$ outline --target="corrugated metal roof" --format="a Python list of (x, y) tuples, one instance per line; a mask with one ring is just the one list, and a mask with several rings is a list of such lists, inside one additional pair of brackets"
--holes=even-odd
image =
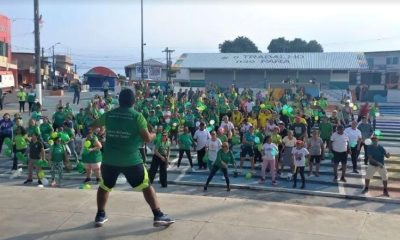
[[(167, 65), (163, 63), (153, 59), (148, 59), (143, 62), (144, 64), (144, 66), (157, 66), (164, 67)], [(125, 66), (125, 68), (135, 68), (136, 66), (140, 66), (141, 64), (141, 62), (139, 62)]]
[(363, 53), (347, 52), (330, 52), (328, 53), (188, 53), (182, 54), (180, 58), (176, 61), (174, 67), (180, 68), (203, 69), (276, 69), (327, 70), (350, 70), (367, 69), (368, 65)]

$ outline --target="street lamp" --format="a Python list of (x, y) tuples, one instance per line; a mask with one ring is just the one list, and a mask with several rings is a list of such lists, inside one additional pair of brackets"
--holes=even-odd
[(53, 87), (55, 84), (55, 55), (54, 50), (55, 46), (60, 44), (62, 43), (59, 42), (55, 43), (55, 44), (51, 46), (52, 50), (52, 73)]

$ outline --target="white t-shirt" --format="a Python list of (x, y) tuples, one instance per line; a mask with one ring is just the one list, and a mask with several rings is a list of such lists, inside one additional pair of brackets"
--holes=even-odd
[(249, 130), (252, 125), (251, 123), (246, 123), (248, 124), (243, 124), (242, 128), (241, 126), (241, 131), (244, 133), (249, 131)]
[(306, 148), (296, 149), (298, 148), (293, 148), (292, 151), (292, 153), (294, 157), (294, 165), (297, 167), (304, 167), (305, 165), (305, 159), (306, 155), (309, 155), (309, 153), (307, 149)]
[(246, 109), (248, 113), (251, 113), (253, 108), (255, 104), (252, 100), (250, 103), (249, 101), (246, 105)]
[(221, 140), (217, 138), (214, 142), (212, 139), (209, 139), (207, 143), (208, 149), (208, 154), (209, 160), (214, 161), (217, 159), (217, 154), (218, 152), (221, 148), (222, 144)]
[(211, 136), (209, 132), (205, 129), (203, 131), (199, 130), (196, 130), (196, 131), (193, 138), (197, 140), (196, 149), (197, 151), (200, 150), (206, 146), (209, 139), (211, 139)]
[(274, 160), (276, 155), (278, 154), (278, 147), (273, 143), (270, 144), (266, 143), (263, 146), (263, 150), (264, 154), (263, 158), (265, 158), (267, 160)]
[(228, 121), (227, 123), (224, 121), (223, 120), (220, 126), (221, 127), (225, 129), (226, 126), (228, 130), (231, 131), (234, 129), (234, 126), (232, 122)]
[(360, 130), (356, 128), (357, 129), (352, 129), (351, 127), (347, 127), (344, 132), (348, 136), (349, 140), (349, 143), (351, 147), (355, 147), (356, 146), (359, 139), (362, 139), (362, 135)]
[(285, 136), (282, 141), (284, 143), (285, 147), (294, 147), (296, 143), (297, 139), (293, 136), (291, 140), (287, 137), (289, 136)]
[(349, 138), (346, 133), (344, 133), (341, 135), (336, 132), (334, 133), (333, 133), (330, 140), (332, 141), (332, 150), (336, 152), (347, 152), (348, 142), (349, 142)]

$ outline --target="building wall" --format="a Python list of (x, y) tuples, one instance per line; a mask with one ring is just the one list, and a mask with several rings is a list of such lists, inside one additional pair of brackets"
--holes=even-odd
[(0, 46), (0, 56), (7, 57), (8, 59), (8, 61), (10, 64), (12, 59), (11, 54), (11, 20), (5, 16), (0, 15), (0, 44), (3, 46)]

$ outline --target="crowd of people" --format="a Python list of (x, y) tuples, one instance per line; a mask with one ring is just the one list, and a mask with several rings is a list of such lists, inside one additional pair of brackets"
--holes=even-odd
[[(149, 168), (148, 179), (152, 184), (159, 169), (161, 187), (167, 187), (167, 170), (170, 165), (171, 146), (178, 148), (179, 155), (176, 167), (180, 168), (184, 153), (189, 161), (191, 171), (209, 171), (209, 176), (204, 187), (204, 191), (218, 170), (222, 170), (229, 192), (230, 186), (228, 166), (233, 166), (235, 176), (242, 174), (247, 177), (258, 173), (255, 166), (260, 162), (261, 168), (259, 183), (265, 185), (267, 173), (271, 175), (271, 185), (278, 185), (277, 177), (292, 179), (293, 187), (297, 187), (297, 176), (301, 176), (301, 188), (305, 188), (306, 175), (320, 177), (320, 162), (326, 158), (332, 160), (333, 181), (346, 182), (347, 160), (350, 156), (353, 173), (358, 174), (359, 155), (363, 148), (364, 154), (364, 164), (368, 165), (367, 178), (370, 179), (377, 170), (381, 174), (384, 186), (384, 194), (388, 196), (387, 185), (387, 172), (384, 165), (384, 157), (390, 156), (379, 144), (380, 133), (376, 129), (376, 118), (379, 114), (378, 104), (371, 105), (364, 103), (359, 106), (353, 102), (351, 94), (345, 96), (341, 104), (333, 106), (323, 96), (313, 97), (307, 94), (301, 89), (294, 93), (286, 91), (277, 94), (275, 90), (254, 92), (250, 89), (239, 90), (233, 86), (224, 90), (214, 85), (206, 87), (207, 91), (192, 88), (176, 92), (158, 89), (152, 90), (146, 84), (137, 84), (135, 91), (135, 103), (131, 109), (139, 113), (150, 132), (155, 132), (155, 139), (147, 144), (143, 142), (137, 144), (141, 162), (146, 163), (147, 147), (151, 147), (154, 154)], [(60, 99), (53, 116), (43, 116), (41, 106), (32, 90), (27, 94), (22, 88), (17, 94), (20, 104), (20, 112), (24, 111), (25, 100), (28, 100), (30, 117), (26, 127), (20, 114), (10, 115), (5, 113), (0, 123), (0, 151), (5, 140), (12, 143), (6, 152), (10, 157), (11, 149), (13, 160), (12, 170), (17, 170), (19, 161), (23, 160), (26, 153), (29, 174), (25, 184), (32, 182), (32, 170), (37, 167), (38, 183), (42, 184), (40, 175), (42, 168), (37, 162), (43, 159), (46, 151), (50, 161), (52, 186), (62, 185), (63, 171), (72, 171), (74, 167), (83, 169), (85, 183), (90, 183), (93, 173), (98, 184), (103, 179), (101, 168), (104, 157), (104, 149), (116, 133), (107, 128), (104, 118), (119, 106), (118, 99), (104, 92), (105, 97), (96, 95), (91, 101), (83, 103), (78, 113), (74, 113), (69, 103), (64, 104)], [(197, 152), (198, 169), (194, 168), (191, 149)], [(246, 159), (250, 162), (251, 171), (244, 172)], [(235, 151), (240, 148), (238, 167), (236, 164)], [(70, 157), (76, 161), (75, 167), (70, 161)], [(365, 192), (370, 182), (366, 180)], [(113, 124), (120, 124), (115, 119)]]

